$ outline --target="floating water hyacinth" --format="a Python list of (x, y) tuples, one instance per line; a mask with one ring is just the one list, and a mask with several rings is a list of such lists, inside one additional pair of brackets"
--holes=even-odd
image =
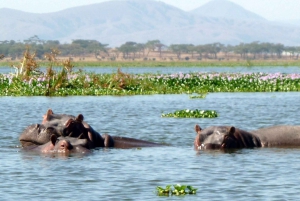
[(183, 185), (177, 184), (175, 185), (168, 185), (164, 188), (160, 186), (158, 186), (156, 187), (157, 195), (162, 196), (176, 195), (177, 196), (189, 194), (196, 194), (197, 189), (189, 185)]
[[(61, 76), (57, 73), (50, 77), (46, 73), (38, 74), (31, 74), (26, 77), (18, 77), (13, 74), (0, 74), (0, 96), (34, 96), (47, 95), (56, 96), (79, 95), (140, 95), (163, 94), (204, 94), (212, 92), (279, 92), (300, 91), (300, 74), (266, 73), (204, 73), (200, 72), (196, 73), (154, 74), (143, 74), (137, 75), (124, 73), (118, 70), (118, 72), (110, 74), (101, 74), (89, 73), (81, 71), (77, 72), (71, 72), (65, 71), (66, 75)], [(49, 92), (49, 88), (54, 89)], [(191, 98), (201, 98), (195, 97), (191, 96)]]
[(202, 99), (206, 97), (206, 94), (202, 94), (198, 95), (193, 95), (189, 96), (191, 100), (192, 99)]
[(201, 110), (195, 109), (197, 110), (191, 110), (188, 109), (184, 110), (178, 110), (172, 113), (164, 114), (164, 113), (160, 116), (162, 117), (166, 117), (183, 118), (214, 118), (218, 117), (218, 115), (216, 111), (212, 110)]

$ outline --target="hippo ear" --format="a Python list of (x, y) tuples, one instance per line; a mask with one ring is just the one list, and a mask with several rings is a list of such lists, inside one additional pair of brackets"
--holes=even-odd
[(50, 120), (51, 115), (53, 115), (54, 114), (52, 110), (53, 109), (48, 109), (46, 113), (43, 117), (43, 122), (41, 123), (45, 123), (45, 122)]
[(53, 134), (52, 134), (50, 138), (52, 144), (55, 145), (57, 140), (57, 136)]
[(200, 134), (201, 130), (202, 130), (200, 126), (197, 124), (196, 123), (195, 130), (197, 134)]
[(46, 114), (49, 115), (53, 115), (54, 114), (52, 109), (50, 109), (52, 108), (48, 109)]
[(80, 114), (76, 117), (76, 121), (80, 122), (81, 123), (83, 121), (84, 117), (82, 114)]
[(74, 120), (70, 119), (65, 123), (65, 127), (69, 127), (73, 121)]
[(234, 136), (235, 131), (235, 127), (231, 126), (233, 127), (230, 127), (228, 131), (228, 135), (233, 136)]

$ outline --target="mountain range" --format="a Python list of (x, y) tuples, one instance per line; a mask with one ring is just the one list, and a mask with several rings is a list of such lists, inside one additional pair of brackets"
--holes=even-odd
[(5, 8), (0, 9), (0, 41), (7, 40), (23, 41), (35, 35), (44, 40), (58, 40), (62, 43), (69, 42), (76, 39), (85, 39), (96, 40), (111, 47), (119, 46), (129, 41), (144, 43), (150, 40), (160, 40), (164, 45), (177, 44), (205, 44), (217, 42), (234, 45), (241, 43), (249, 43), (255, 41), (277, 43), (281, 43), (285, 45), (296, 46), (300, 46), (300, 21), (286, 22), (271, 22), (258, 15), (247, 10), (236, 4), (226, 0), (213, 0), (202, 6), (189, 12), (177, 8), (159, 1), (149, 0), (129, 0), (125, 1), (112, 1), (84, 6), (75, 7), (56, 12), (39, 14), (26, 12)]

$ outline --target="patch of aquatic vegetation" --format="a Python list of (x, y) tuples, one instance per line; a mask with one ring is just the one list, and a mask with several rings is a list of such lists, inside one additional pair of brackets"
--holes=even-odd
[[(191, 94), (205, 94), (212, 92), (280, 92), (300, 91), (300, 73), (291, 74), (275, 73), (201, 73), (203, 72), (189, 73), (159, 74), (130, 74), (122, 72), (120, 68), (114, 73), (108, 74), (101, 74), (89, 73), (79, 70), (76, 73), (73, 69), (74, 65), (70, 60), (60, 61), (55, 58), (60, 53), (54, 50), (48, 54), (45, 55), (48, 65), (46, 72), (39, 71), (39, 65), (35, 59), (35, 54), (26, 49), (22, 62), (17, 65), (12, 66), (16, 69), (16, 73), (4, 74), (0, 74), (0, 96), (63, 96), (86, 95), (94, 96), (107, 95), (141, 95), (164, 94), (190, 94), (192, 98), (200, 98)], [(57, 70), (57, 67), (61, 67), (61, 70)]]
[(156, 187), (156, 191), (158, 196), (168, 196), (173, 195), (178, 196), (190, 194), (196, 194), (197, 189), (193, 187), (188, 185), (183, 185), (178, 184), (174, 185), (168, 185), (164, 188), (159, 186)]
[(189, 98), (192, 99), (201, 99), (205, 98), (207, 94), (200, 94), (198, 95), (190, 95)]
[(218, 117), (218, 113), (216, 111), (212, 110), (197, 110), (199, 109), (193, 110), (187, 109), (185, 110), (178, 110), (172, 113), (162, 114), (161, 117), (166, 117), (183, 118), (214, 118)]

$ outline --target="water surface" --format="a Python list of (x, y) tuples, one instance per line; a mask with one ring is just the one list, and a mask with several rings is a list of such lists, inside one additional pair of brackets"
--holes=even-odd
[[(162, 95), (114, 97), (110, 96), (92, 97), (0, 97), (0, 105), (1, 117), (0, 129), (2, 138), (0, 142), (0, 176), (1, 180), (0, 187), (1, 200), (298, 200), (300, 188), (298, 173), (300, 169), (300, 149), (285, 149), (269, 148), (247, 149), (236, 151), (232, 153), (225, 153), (217, 151), (197, 152), (193, 150), (193, 141), (195, 136), (194, 127), (197, 123), (203, 128), (213, 125), (230, 125), (249, 130), (272, 125), (285, 124), (299, 125), (300, 93), (288, 93), (218, 93), (210, 94), (204, 99), (189, 99), (189, 95)], [(165, 147), (121, 150), (117, 149), (99, 149), (86, 156), (76, 155), (69, 157), (53, 157), (25, 152), (20, 149), (18, 138), (23, 129), (30, 124), (41, 122), (43, 114), (51, 107), (55, 113), (66, 113), (75, 115), (82, 113), (87, 121), (99, 132), (136, 138), (159, 142), (170, 143)], [(162, 112), (172, 112), (179, 109), (195, 109), (216, 110), (220, 117), (213, 119), (160, 118)], [(197, 194), (180, 197), (158, 197), (155, 193), (156, 186), (164, 186), (170, 184), (187, 184), (199, 189)]]
[[(296, 66), (286, 66), (288, 67), (280, 66), (266, 66), (262, 67), (260, 66), (246, 67), (242, 66), (238, 67), (210, 67), (212, 66), (204, 67), (183, 67), (177, 66), (179, 67), (120, 67), (121, 71), (126, 73), (135, 74), (142, 74), (146, 73), (161, 74), (183, 73), (204, 72), (210, 73), (211, 72), (221, 72), (244, 73), (254, 72), (275, 73), (280, 72), (283, 73), (300, 73), (300, 67)], [(74, 71), (78, 71), (80, 69), (87, 72), (100, 73), (116, 73), (119, 67), (74, 67)], [(0, 67), (0, 73), (13, 73), (16, 71), (12, 68), (8, 67)], [(42, 71), (45, 71), (45, 68), (41, 68)], [(61, 68), (56, 68), (57, 70), (61, 70)]]

